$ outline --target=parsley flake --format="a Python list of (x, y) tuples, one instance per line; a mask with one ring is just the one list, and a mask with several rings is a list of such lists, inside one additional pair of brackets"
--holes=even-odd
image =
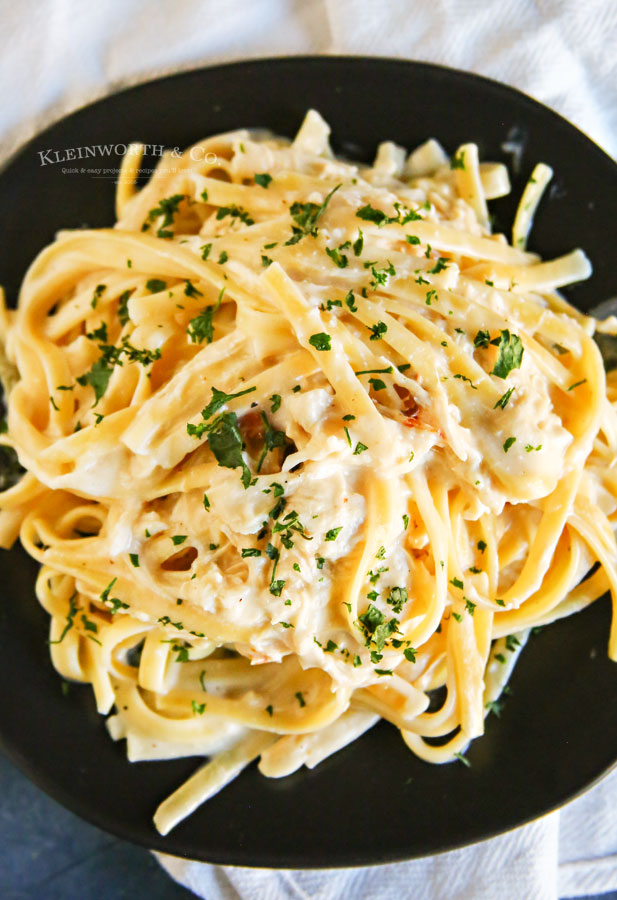
[(329, 192), (321, 205), (309, 202), (305, 203), (294, 202), (289, 210), (295, 223), (292, 227), (292, 237), (285, 242), (286, 245), (292, 245), (297, 243), (306, 236), (316, 237), (318, 232), (317, 223), (320, 218), (324, 213), (333, 195), (341, 186), (341, 183)]
[(309, 344), (319, 351), (327, 351), (331, 350), (331, 336), (325, 332), (321, 332), (312, 335), (309, 339)]
[(504, 410), (515, 388), (511, 387), (498, 399), (493, 408), (495, 409), (500, 408)]
[(491, 373), (504, 380), (513, 369), (520, 368), (524, 350), (521, 340), (518, 336), (509, 332), (509, 329), (501, 330), (500, 337), (490, 342), (498, 346), (498, 356)]
[(387, 326), (384, 322), (380, 321), (375, 324), (368, 327), (371, 332), (370, 341), (380, 340), (387, 331)]

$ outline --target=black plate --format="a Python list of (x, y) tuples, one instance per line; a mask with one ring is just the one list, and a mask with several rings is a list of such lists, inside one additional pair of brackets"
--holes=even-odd
[[(327, 867), (401, 860), (458, 847), (503, 832), (559, 806), (597, 779), (617, 761), (617, 668), (606, 656), (611, 606), (606, 599), (533, 637), (522, 655), (501, 720), (490, 715), (485, 736), (474, 743), (467, 755), (472, 765), (430, 766), (413, 757), (394, 728), (383, 724), (311, 772), (305, 770), (279, 781), (263, 778), (253, 767), (163, 839), (150, 820), (156, 805), (197, 767), (198, 760), (128, 764), (123, 743), (113, 744), (95, 710), (90, 687), (72, 686), (66, 697), (47, 657), (47, 617), (34, 599), (35, 564), (18, 549), (0, 555), (0, 733), (2, 749), (43, 789), (84, 818), (129, 840), (170, 853), (220, 863), (284, 867)], [(522, 140), (522, 155), (512, 197), (492, 204), (497, 226), (508, 230), (521, 187), (537, 160), (551, 164), (557, 174), (550, 198), (542, 204), (533, 233), (532, 248), (549, 257), (582, 245), (594, 262), (594, 278), (568, 291), (569, 298), (583, 309), (617, 293), (617, 270), (613, 264), (617, 195), (617, 167), (597, 146), (556, 114), (514, 90), (473, 75), (424, 64), (364, 58), (293, 58), (250, 62), (195, 71), (141, 85), (98, 102), (60, 121), (25, 146), (0, 174), (0, 205), (5, 226), (0, 252), (0, 280), (13, 300), (27, 265), (59, 227), (104, 226), (113, 222), (114, 178), (93, 176), (93, 168), (118, 166), (119, 156), (51, 163), (48, 151), (133, 141), (181, 148), (205, 136), (241, 126), (266, 126), (281, 134), (293, 135), (309, 105), (318, 109), (332, 125), (334, 151), (369, 161), (379, 140), (392, 139), (410, 149), (431, 135), (439, 138), (450, 152), (465, 140), (478, 142), (482, 158), (510, 161), (501, 144), (516, 135)], [(85, 166), (86, 173), (64, 174), (62, 168)]]

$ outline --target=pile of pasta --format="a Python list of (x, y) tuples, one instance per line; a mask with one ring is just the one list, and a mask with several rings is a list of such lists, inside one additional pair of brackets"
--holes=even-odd
[[(475, 144), (462, 145), (450, 159), (434, 139), (409, 154), (391, 142), (382, 143), (371, 167), (334, 158), (325, 121), (311, 110), (293, 142), (244, 129), (206, 139), (177, 157), (166, 153), (146, 186), (135, 186), (143, 148), (131, 145), (119, 178), (115, 227), (62, 232), (36, 259), (24, 279), (17, 310), (1, 309), (5, 375), (13, 369), (3, 443), (14, 448), (26, 474), (0, 497), (0, 539), (7, 548), (17, 539), (41, 565), (35, 592), (50, 617), (50, 658), (63, 679), (90, 683), (112, 739), (125, 739), (130, 761), (192, 756), (207, 758), (194, 775), (160, 805), (153, 820), (163, 835), (258, 757), (261, 773), (275, 778), (318, 763), (384, 719), (396, 726), (413, 754), (436, 764), (461, 758), (499, 700), (530, 630), (578, 611), (617, 585), (616, 381), (605, 372), (594, 331), (616, 332), (614, 318), (600, 323), (571, 307), (557, 291), (589, 275), (592, 267), (581, 249), (546, 263), (526, 249), (528, 230), (552, 171), (539, 163), (521, 198), (511, 241), (491, 231), (486, 202), (511, 190), (505, 166), (480, 162)], [(613, 620), (608, 654), (617, 659), (617, 626)]]

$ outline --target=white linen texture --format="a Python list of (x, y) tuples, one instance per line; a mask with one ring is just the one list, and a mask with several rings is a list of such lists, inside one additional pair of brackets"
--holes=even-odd
[[(0, 0), (3, 46), (0, 62), (0, 162), (41, 128), (87, 102), (125, 86), (174, 71), (243, 58), (309, 53), (378, 55), (430, 61), (476, 72), (515, 86), (563, 114), (613, 156), (617, 156), (617, 4), (602, 0), (401, 0), (181, 0), (100, 0), (95, 5), (73, 0)], [(504, 835), (460, 850), (410, 862), (360, 869), (297, 871), (214, 866), (156, 854), (171, 876), (206, 900), (392, 900), (551, 900), (617, 890), (617, 771), (563, 809)]]

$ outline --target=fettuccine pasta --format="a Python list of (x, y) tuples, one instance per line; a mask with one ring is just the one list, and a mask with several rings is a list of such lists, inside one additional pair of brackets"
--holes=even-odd
[[(112, 739), (125, 741), (130, 761), (195, 756), (208, 760), (160, 806), (153, 820), (163, 835), (256, 759), (264, 776), (281, 777), (305, 765), (311, 768), (385, 718), (398, 728), (412, 752), (433, 764), (454, 761), (482, 733), (531, 630), (582, 609), (609, 589), (617, 596), (616, 378), (605, 373), (593, 331), (615, 329), (578, 312), (557, 293), (560, 287), (589, 276), (592, 267), (581, 249), (547, 262), (526, 249), (528, 230), (552, 171), (540, 164), (522, 198), (511, 241), (491, 231), (487, 202), (511, 190), (505, 166), (480, 162), (475, 144), (462, 145), (450, 159), (434, 139), (411, 153), (384, 142), (371, 168), (338, 159), (330, 152), (328, 125), (311, 110), (293, 142), (243, 130), (204, 140), (177, 158), (166, 154), (145, 188), (134, 185), (142, 148), (132, 145), (119, 179), (115, 227), (64, 232), (35, 259), (24, 280), (17, 310), (3, 309), (0, 318), (8, 396), (8, 430), (0, 440), (15, 451), (26, 474), (0, 496), (0, 540), (7, 548), (17, 539), (41, 565), (35, 592), (50, 617), (50, 658), (62, 678), (91, 685)], [(616, 618), (609, 637), (609, 656), (617, 659)]]

